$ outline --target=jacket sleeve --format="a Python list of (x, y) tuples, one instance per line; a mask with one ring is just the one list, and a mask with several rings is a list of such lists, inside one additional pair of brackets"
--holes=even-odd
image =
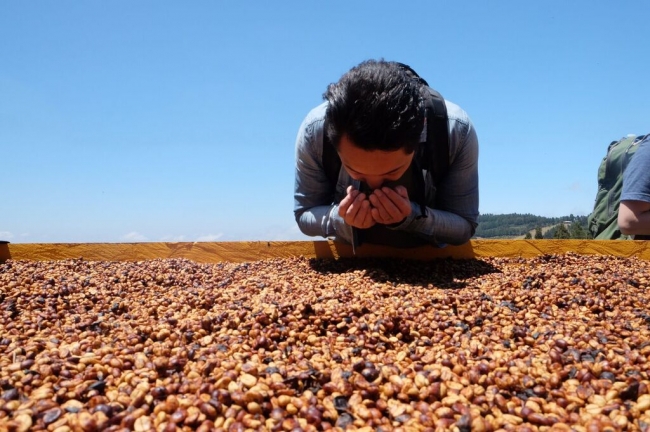
[(344, 220), (338, 214), (338, 205), (334, 201), (336, 185), (330, 184), (325, 173), (322, 162), (323, 128), (325, 105), (324, 103), (310, 112), (304, 120), (299, 129), (295, 145), (295, 174), (294, 197), (294, 213), (297, 224), (302, 233), (309, 236), (320, 236), (350, 243), (352, 242), (352, 227), (345, 224)]
[(446, 244), (459, 245), (467, 242), (473, 235), (477, 226), (479, 199), (478, 176), (478, 140), (476, 132), (468, 116), (462, 111), (450, 126), (450, 166), (447, 174), (435, 192), (437, 205), (435, 209), (427, 206), (426, 212), (427, 218), (418, 218), (421, 213), (420, 206), (413, 202), (411, 215), (401, 224), (392, 229), (403, 230), (424, 238), (433, 244), (442, 245)]

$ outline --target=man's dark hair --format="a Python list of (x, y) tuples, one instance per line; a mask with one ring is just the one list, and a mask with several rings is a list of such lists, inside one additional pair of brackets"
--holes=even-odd
[(380, 60), (367, 60), (345, 73), (338, 82), (330, 84), (323, 96), (328, 102), (326, 121), (328, 138), (337, 148), (344, 133), (358, 147), (365, 150), (395, 151), (402, 148), (408, 153), (413, 152), (418, 145), (424, 124), (423, 84), (402, 64)]

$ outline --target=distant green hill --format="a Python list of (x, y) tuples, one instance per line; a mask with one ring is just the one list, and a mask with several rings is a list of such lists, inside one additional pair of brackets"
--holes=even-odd
[(538, 216), (531, 214), (524, 214), (513, 213), (509, 214), (480, 214), (478, 220), (478, 225), (474, 238), (512, 238), (523, 237), (527, 233), (532, 232), (534, 237), (534, 230), (539, 227), (543, 232), (544, 238), (554, 238), (556, 234), (558, 224), (565, 223), (569, 226), (576, 224), (575, 229), (569, 229), (569, 232), (576, 238), (586, 238), (587, 226), (587, 216), (576, 216), (572, 215), (553, 218)]

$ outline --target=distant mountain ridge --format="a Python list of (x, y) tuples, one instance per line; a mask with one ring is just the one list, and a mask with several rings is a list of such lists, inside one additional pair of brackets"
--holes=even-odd
[(571, 215), (553, 218), (528, 214), (511, 213), (509, 214), (480, 214), (478, 220), (478, 226), (474, 238), (515, 238), (522, 237), (538, 228), (544, 228), (544, 238), (556, 238), (557, 227), (561, 224), (570, 226), (574, 224), (579, 225), (578, 231), (584, 231), (586, 237), (573, 237), (576, 238), (588, 238), (587, 221), (587, 216), (577, 216)]

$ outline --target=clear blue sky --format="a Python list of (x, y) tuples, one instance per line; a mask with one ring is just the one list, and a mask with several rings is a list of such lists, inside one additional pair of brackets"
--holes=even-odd
[(299, 234), (293, 217), (294, 143), (299, 124), (310, 109), (321, 102), (325, 87), (363, 59), (382, 58), (408, 63), (448, 99), (462, 106), (473, 120), (479, 136), (480, 213), (531, 213), (547, 216), (588, 215), (596, 193), (596, 170), (609, 142), (629, 133), (650, 133), (649, 34), (646, 24), (650, 8), (648, 0), (614, 1), (280, 1), (272, 2), (220, 1), (51, 1), (27, 2), (0, 0), (0, 239), (15, 242), (228, 241), (309, 239)]

